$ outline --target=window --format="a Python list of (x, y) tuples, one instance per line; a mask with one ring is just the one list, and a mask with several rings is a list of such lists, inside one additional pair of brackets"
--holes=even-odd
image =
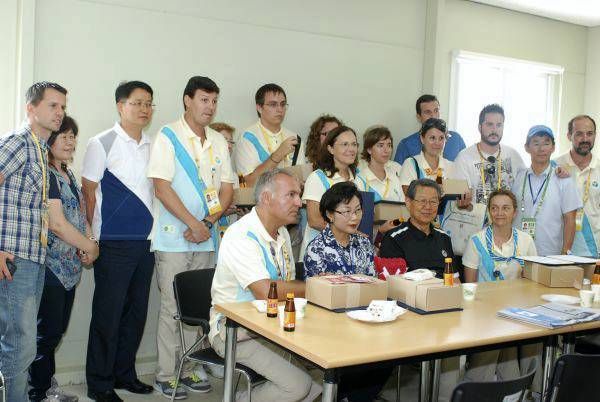
[(559, 120), (563, 67), (514, 59), (474, 53), (460, 50), (453, 52), (452, 72), (450, 94), (450, 126), (462, 135), (467, 145), (479, 142), (478, 119), (479, 113), (486, 104), (497, 103), (504, 107), (506, 118), (502, 143), (515, 148), (522, 156), (527, 165), (530, 159), (523, 146), (528, 129), (535, 124), (544, 124), (552, 128), (556, 134), (559, 126)]

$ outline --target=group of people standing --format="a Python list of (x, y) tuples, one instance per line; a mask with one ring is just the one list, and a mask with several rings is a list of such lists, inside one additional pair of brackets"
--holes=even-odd
[[(122, 401), (115, 388), (142, 394), (154, 391), (183, 400), (189, 392), (208, 392), (212, 388), (203, 366), (186, 366), (177, 389), (174, 380), (178, 359), (182, 354), (172, 283), (177, 272), (217, 267), (212, 290), (213, 303), (266, 298), (270, 281), (278, 281), (281, 296), (292, 290), (298, 297), (304, 294), (304, 278), (295, 278), (295, 261), (304, 261), (306, 277), (329, 272), (374, 274), (374, 257), (404, 258), (410, 268), (443, 269), (444, 258), (462, 256), (466, 281), (509, 279), (520, 275), (520, 255), (527, 253), (596, 255), (600, 212), (597, 159), (592, 155), (596, 125), (590, 116), (577, 116), (569, 122), (568, 137), (574, 147), (554, 163), (550, 161), (556, 138), (546, 126), (534, 126), (523, 140), (532, 160), (528, 170), (516, 151), (501, 144), (505, 114), (499, 105), (486, 105), (479, 117), (480, 142), (467, 148), (459, 134), (446, 129), (436, 97), (423, 94), (415, 104), (420, 130), (399, 142), (393, 161), (393, 137), (389, 129), (378, 124), (365, 130), (361, 153), (358, 133), (333, 115), (322, 115), (312, 124), (305, 144), (297, 134), (283, 127), (288, 104), (285, 90), (277, 84), (265, 84), (255, 94), (257, 122), (237, 135), (226, 123), (213, 123), (221, 90), (209, 77), (190, 77), (182, 95), (183, 113), (177, 120), (163, 126), (152, 140), (144, 131), (154, 114), (153, 89), (142, 81), (122, 82), (114, 93), (119, 118), (113, 127), (91, 138), (85, 148), (80, 187), (69, 166), (75, 151), (79, 129), (73, 117), (65, 115), (67, 90), (54, 82), (39, 82), (26, 91), (26, 124), (0, 139), (0, 306), (0, 364), (10, 401), (42, 401), (53, 384), (55, 350), (66, 330), (82, 268), (93, 264), (95, 283), (86, 362), (87, 395), (95, 401)], [(270, 380), (251, 391), (256, 400), (312, 400), (321, 390), (299, 365), (292, 363), (267, 344), (250, 336), (238, 339), (238, 359)], [(145, 326), (151, 279), (155, 271), (161, 296), (157, 335), (158, 361), (154, 385), (143, 384), (136, 373), (135, 358)], [(373, 192), (375, 200), (406, 202), (411, 217), (406, 223), (393, 219), (375, 228), (382, 240), (375, 246), (357, 231), (363, 208), (359, 190)], [(340, 394), (351, 400), (367, 400), (380, 389), (380, 381), (360, 373), (341, 381)], [(443, 203), (439, 183), (448, 178), (466, 179), (471, 190), (455, 201)], [(233, 205), (234, 187), (254, 186), (257, 206), (248, 212)], [(221, 355), (224, 350), (223, 318), (213, 312), (207, 342)], [(479, 230), (444, 232), (452, 214), (467, 215)], [(311, 162), (314, 170), (303, 183), (283, 168)], [(198, 332), (185, 330), (184, 337), (196, 340)]]

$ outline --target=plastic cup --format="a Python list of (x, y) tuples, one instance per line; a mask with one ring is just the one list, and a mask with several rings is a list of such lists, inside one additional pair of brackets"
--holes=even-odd
[(278, 315), (280, 327), (282, 328), (284, 327), (284, 323), (285, 315), (284, 313), (285, 305), (279, 305), (278, 308)]
[(594, 297), (594, 291), (590, 290), (580, 290), (580, 298), (581, 300), (580, 305), (583, 307), (591, 307), (593, 303)]
[(306, 309), (307, 301), (305, 298), (294, 298), (294, 303), (296, 311), (296, 319), (300, 319), (304, 318)]
[(596, 303), (600, 302), (600, 284), (595, 284), (591, 285), (591, 288), (594, 293), (594, 302)]
[(462, 285), (461, 283), (463, 294), (463, 299), (467, 301), (469, 301), (474, 300), (477, 289), (477, 283), (463, 283)]

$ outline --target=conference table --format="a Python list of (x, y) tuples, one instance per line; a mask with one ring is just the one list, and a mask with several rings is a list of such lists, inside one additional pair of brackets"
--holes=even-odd
[[(463, 311), (421, 315), (408, 311), (393, 322), (383, 323), (367, 323), (351, 319), (344, 313), (337, 313), (309, 304), (306, 308), (306, 317), (297, 321), (295, 332), (285, 332), (279, 325), (279, 319), (268, 318), (265, 313), (259, 313), (250, 302), (221, 304), (215, 306), (216, 310), (227, 317), (225, 358), (224, 401), (234, 401), (233, 369), (235, 362), (235, 346), (238, 326), (243, 327), (321, 368), (324, 372), (322, 401), (335, 401), (338, 375), (347, 367), (374, 365), (378, 362), (390, 362), (397, 364), (416, 362), (439, 362), (441, 358), (527, 343), (544, 342), (544, 350), (542, 386), (546, 392), (555, 356), (558, 336), (563, 336), (563, 352), (572, 352), (574, 335), (590, 333), (600, 329), (600, 322), (590, 322), (554, 329), (549, 329), (499, 317), (495, 314), (504, 307), (527, 307), (545, 303), (540, 296), (544, 294), (558, 294), (578, 296), (578, 290), (573, 288), (550, 288), (527, 279), (479, 283), (475, 300), (463, 302)], [(430, 384), (421, 375), (420, 401), (428, 401), (431, 396)]]

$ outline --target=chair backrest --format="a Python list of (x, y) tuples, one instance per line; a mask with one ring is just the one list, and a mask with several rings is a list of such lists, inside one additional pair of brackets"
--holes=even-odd
[(567, 354), (562, 356), (556, 361), (546, 399), (547, 402), (559, 402), (563, 401), (574, 402), (596, 402), (600, 401), (600, 392), (597, 387), (596, 381), (598, 381), (600, 372), (600, 355), (591, 355)]
[(213, 268), (209, 269), (205, 269), (186, 271), (175, 275), (173, 283), (175, 298), (179, 315), (183, 323), (194, 326), (203, 325), (208, 325), (209, 315), (211, 304), (211, 288), (214, 275), (216, 269)]
[(458, 385), (454, 390), (452, 395), (451, 402), (502, 402), (506, 396), (512, 396), (511, 401), (520, 401), (524, 400), (525, 394), (527, 389), (531, 384), (536, 371), (534, 369), (527, 374), (512, 380), (487, 382), (465, 382)]

